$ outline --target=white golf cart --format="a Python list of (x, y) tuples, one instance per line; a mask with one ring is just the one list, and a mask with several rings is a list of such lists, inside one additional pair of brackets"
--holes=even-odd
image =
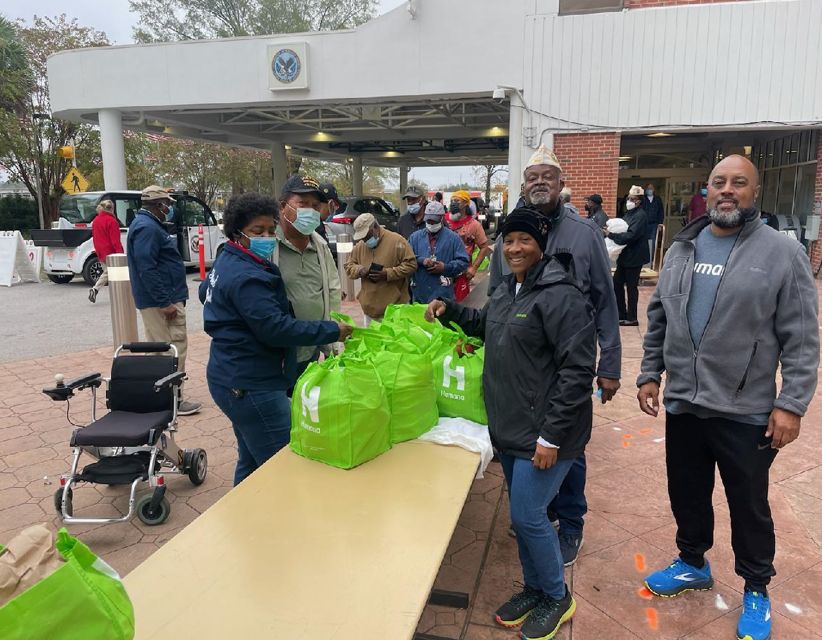
[[(91, 237), (91, 223), (96, 214), (96, 206), (103, 198), (114, 201), (116, 215), (120, 223), (122, 243), (125, 250), (128, 226), (140, 208), (140, 191), (99, 191), (63, 195), (60, 204), (60, 218), (52, 229), (32, 230), (31, 235), (35, 245), (44, 247), (43, 267), (50, 281), (60, 284), (67, 283), (80, 274), (89, 286), (93, 285), (103, 272), (95, 251)], [(171, 191), (171, 195), (177, 200), (166, 224), (170, 233), (177, 236), (178, 246), (186, 266), (198, 266), (198, 224), (204, 224), (205, 265), (211, 265), (219, 252), (226, 239), (211, 210), (203, 201), (185, 191)]]

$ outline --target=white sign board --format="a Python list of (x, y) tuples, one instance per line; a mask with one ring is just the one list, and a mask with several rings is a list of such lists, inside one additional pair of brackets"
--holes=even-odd
[(35, 246), (33, 241), (27, 240), (25, 244), (27, 256), (37, 274), (39, 274), (42, 266), (44, 247), (39, 247)]
[(298, 89), (309, 89), (308, 43), (304, 42), (296, 42), (293, 43), (276, 44), (267, 46), (267, 59), (269, 83), (270, 90), (274, 91)]
[(1, 231), (0, 236), (0, 286), (11, 286), (18, 281), (29, 282), (39, 282), (39, 275), (32, 264), (28, 257), (28, 253), (20, 231)]

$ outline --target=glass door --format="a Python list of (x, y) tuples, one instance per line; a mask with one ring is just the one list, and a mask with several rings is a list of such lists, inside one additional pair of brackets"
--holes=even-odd
[(669, 248), (674, 238), (684, 227), (687, 221), (688, 213), (688, 206), (692, 197), (696, 194), (701, 185), (701, 181), (684, 178), (670, 178), (666, 181), (665, 202), (665, 214), (664, 219), (665, 229), (664, 250)]

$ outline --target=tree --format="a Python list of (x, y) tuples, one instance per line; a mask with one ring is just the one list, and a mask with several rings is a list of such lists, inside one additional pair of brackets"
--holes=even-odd
[(18, 33), (32, 79), (18, 99), (18, 107), (13, 110), (0, 110), (0, 167), (8, 172), (12, 180), (23, 183), (35, 199), (42, 193), (43, 213), (42, 225), (48, 228), (57, 217), (58, 206), (63, 190), (60, 184), (69, 166), (69, 161), (57, 157), (57, 149), (75, 140), (79, 167), (88, 174), (92, 188), (102, 186), (99, 134), (93, 126), (51, 119), (46, 70), (46, 58), (59, 50), (108, 45), (105, 34), (91, 28), (80, 26), (74, 18), (70, 22), (64, 14), (56, 18), (34, 17), (31, 26), (19, 26)]
[(483, 185), (485, 196), (484, 200), (486, 204), (490, 202), (492, 188), (495, 184), (499, 183), (499, 179), (494, 178), (503, 173), (508, 173), (507, 167), (499, 165), (478, 165), (472, 169), (473, 176), (476, 182)]
[(376, 15), (378, 4), (377, 0), (129, 0), (130, 10), (139, 16), (139, 26), (133, 30), (135, 40), (139, 42), (159, 42), (173, 40), (203, 39), (341, 29), (353, 27), (363, 23)]
[(30, 89), (32, 80), (31, 72), (26, 55), (25, 49), (19, 35), (17, 27), (14, 23), (0, 15), (0, 108), (4, 111), (18, 112), (22, 109), (24, 97)]

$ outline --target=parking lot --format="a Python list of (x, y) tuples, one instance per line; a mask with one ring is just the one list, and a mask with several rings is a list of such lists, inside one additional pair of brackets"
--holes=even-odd
[[(0, 318), (0, 362), (9, 362), (52, 355), (77, 352), (112, 344), (112, 331), (109, 292), (107, 288), (102, 290), (93, 305), (88, 299), (88, 287), (79, 276), (67, 284), (53, 284), (44, 277), (40, 284), (19, 284), (9, 288), (0, 287)], [(191, 334), (202, 330), (202, 307), (197, 296), (197, 273), (189, 273), (188, 329)], [(141, 321), (138, 313), (138, 322), (142, 331)]]

